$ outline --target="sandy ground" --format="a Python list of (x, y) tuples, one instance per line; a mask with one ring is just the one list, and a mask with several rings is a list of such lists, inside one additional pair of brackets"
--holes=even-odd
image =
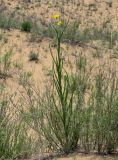
[(76, 155), (70, 156), (68, 157), (60, 158), (57, 160), (118, 160), (118, 157), (107, 156), (103, 156), (89, 155), (83, 155), (79, 154), (81, 155)]
[[(118, 0), (70, 0), (58, 0), (60, 1), (52, 0), (28, 0), (0, 0), (1, 6), (6, 7), (5, 11), (8, 15), (10, 11), (13, 12), (15, 17), (22, 20), (24, 17), (31, 18), (35, 21), (37, 21), (37, 19), (45, 24), (51, 20), (53, 14), (57, 12), (62, 12), (65, 18), (69, 19), (69, 21), (74, 20), (81, 20), (81, 29), (87, 28), (96, 27), (94, 26), (100, 27), (108, 23), (112, 26), (112, 31), (118, 31)], [(7, 51), (12, 50), (13, 54), (14, 53), (12, 61), (24, 64), (23, 65), (23, 70), (32, 72), (35, 83), (37, 85), (40, 87), (47, 83), (49, 80), (48, 76), (50, 73), (52, 61), (51, 55), (49, 50), (49, 46), (52, 42), (52, 40), (44, 38), (41, 42), (30, 42), (29, 39), (30, 33), (21, 32), (20, 30), (9, 30), (11, 31), (4, 30), (0, 30), (3, 35), (3, 39), (0, 42), (0, 56), (4, 55)], [(68, 44), (62, 44), (62, 48), (64, 53), (65, 59), (65, 66), (68, 67), (68, 61), (74, 65), (74, 58), (73, 53), (77, 52), (78, 53), (83, 52), (87, 57), (88, 61), (91, 65), (93, 64), (97, 66), (101, 65), (105, 61), (115, 61), (117, 67), (118, 65), (118, 59), (111, 59), (110, 56), (114, 50), (110, 50), (99, 41), (95, 41), (91, 44), (99, 47), (102, 55), (100, 58), (95, 57), (96, 52), (93, 48), (89, 47), (81, 47), (77, 45), (73, 46)], [(101, 156), (89, 155), (73, 155), (71, 156), (58, 159), (61, 160), (118, 160), (118, 157)], [(13, 78), (7, 79), (7, 83), (10, 89), (15, 90), (18, 85), (18, 80), (14, 74)], [(39, 53), (39, 62), (37, 63), (29, 61), (29, 53), (32, 51)], [(118, 53), (118, 46), (115, 46), (115, 49)], [(52, 46), (52, 51), (55, 55), (55, 50)], [(112, 1), (112, 6), (110, 6), (110, 2)]]
[[(87, 28), (95, 27), (95, 26), (99, 27), (103, 27), (107, 23), (112, 26), (112, 31), (118, 31), (118, 0), (74, 0), (70, 1), (62, 0), (57, 1), (53, 0), (44, 0), (46, 1), (41, 0), (37, 1), (38, 0), (1, 0), (0, 3), (5, 9), (6, 14), (13, 13), (13, 17), (15, 17), (18, 19), (24, 19), (25, 16), (34, 20), (32, 21), (41, 21), (45, 23), (49, 22), (53, 14), (57, 12), (61, 12), (63, 16), (71, 21), (72, 20), (77, 20), (82, 21), (80, 25), (82, 29)], [(0, 42), (0, 55), (3, 55), (7, 51), (12, 50), (13, 54), (14, 52), (13, 60), (23, 63), (24, 70), (33, 72), (33, 77), (37, 83), (44, 81), (46, 75), (48, 75), (51, 69), (51, 58), (49, 49), (49, 45), (51, 41), (47, 39), (43, 39), (43, 41), (37, 43), (29, 41), (29, 34), (22, 32), (18, 30), (12, 30), (8, 31), (2, 31), (5, 37)], [(101, 52), (102, 58), (98, 59), (93, 57), (97, 51), (90, 47), (85, 47), (83, 48), (78, 46), (71, 46), (68, 44), (63, 44), (64, 53), (66, 57), (73, 54), (73, 53), (82, 51), (83, 53), (87, 55), (87, 59), (94, 63), (98, 64), (102, 61), (106, 61), (106, 57), (109, 58), (114, 49), (117, 53), (118, 49), (118, 43), (113, 49), (113, 50), (109, 50), (102, 42), (98, 41), (93, 41), (90, 45), (99, 47), (99, 51)], [(39, 63), (29, 62), (28, 60), (28, 56), (31, 51), (39, 53)], [(54, 48), (51, 49), (55, 52)], [(115, 60), (117, 64), (117, 59), (115, 59)], [(73, 59), (72, 57), (69, 59)]]
[[(57, 0), (59, 1), (51, 0), (44, 0), (46, 1), (40, 0), (41, 1), (32, 0), (28, 1), (28, 0), (4, 0), (3, 2), (7, 9), (14, 12), (14, 15), (19, 16), (22, 20), (23, 16), (25, 16), (35, 19), (37, 18), (43, 21), (48, 21), (50, 20), (53, 13), (59, 11), (63, 12), (63, 16), (70, 20), (79, 20), (83, 23), (81, 23), (82, 28), (89, 27), (97, 26), (101, 27), (100, 26), (110, 22), (110, 24), (112, 24), (113, 29), (116, 30), (118, 29), (118, 1), (116, 0), (71, 0), (73, 1), (65, 0)], [(112, 6), (109, 5), (111, 4)]]

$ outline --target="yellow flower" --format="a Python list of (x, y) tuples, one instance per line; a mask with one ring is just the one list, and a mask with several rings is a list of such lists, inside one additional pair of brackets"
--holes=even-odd
[(59, 26), (62, 25), (62, 21), (61, 20), (57, 22), (58, 27)]
[(57, 14), (53, 15), (54, 20), (55, 19), (58, 19), (60, 16), (60, 14)]

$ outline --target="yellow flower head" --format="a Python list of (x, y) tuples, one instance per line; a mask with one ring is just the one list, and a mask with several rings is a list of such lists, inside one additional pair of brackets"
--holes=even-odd
[(54, 14), (53, 17), (54, 19), (58, 19), (60, 16), (60, 14)]
[(59, 26), (62, 25), (62, 21), (61, 20), (57, 22), (58, 27)]

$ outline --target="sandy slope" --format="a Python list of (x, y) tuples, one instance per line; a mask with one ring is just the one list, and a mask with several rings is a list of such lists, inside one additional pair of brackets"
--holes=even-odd
[[(76, 0), (65, 2), (67, 1), (45, 0), (39, 1), (31, 0), (29, 3), (28, 0), (1, 0), (2, 3), (6, 8), (7, 15), (10, 12), (14, 12), (15, 16), (22, 20), (26, 16), (34, 20), (38, 19), (45, 22), (50, 21), (53, 14), (58, 11), (64, 11), (64, 17), (70, 20), (81, 20), (81, 29), (88, 27), (89, 28), (96, 26), (100, 27), (109, 22), (112, 26), (112, 30), (118, 31), (118, 0), (112, 0), (112, 7), (109, 6), (108, 0)], [(13, 61), (17, 61), (23, 63), (23, 69), (26, 71), (31, 71), (33, 74), (33, 78), (35, 79), (35, 83), (40, 87), (42, 86), (42, 83), (47, 83), (48, 79), (48, 75), (51, 69), (52, 62), (50, 53), (49, 49), (49, 45), (53, 42), (48, 39), (43, 39), (43, 41), (37, 43), (29, 41), (29, 34), (16, 30), (4, 31), (0, 31), (0, 32), (4, 32), (4, 38), (0, 42), (0, 55), (2, 55), (11, 49), (14, 52)], [(103, 62), (108, 60), (113, 61), (110, 57), (112, 50), (110, 50), (106, 47), (99, 41), (92, 42), (95, 46), (99, 46), (103, 56), (99, 59), (93, 56), (95, 54), (95, 50), (89, 47), (72, 46), (68, 44), (63, 44), (62, 46), (66, 60), (65, 63), (66, 66), (69, 60), (74, 65), (74, 58), (73, 54), (75, 51), (79, 53), (81, 51), (86, 55), (89, 61), (93, 64), (97, 65), (97, 66)], [(118, 157), (104, 157), (92, 155), (88, 156), (82, 155), (74, 155), (64, 158), (59, 158), (59, 160), (118, 160)], [(28, 58), (30, 51), (39, 52), (39, 62), (37, 63), (33, 62), (29, 62)], [(17, 80), (14, 75), (14, 77), (8, 80), (7, 82), (10, 88), (16, 89), (17, 85)], [(114, 59), (116, 63), (116, 66), (118, 66), (118, 60)], [(54, 54), (56, 49), (52, 48)]]

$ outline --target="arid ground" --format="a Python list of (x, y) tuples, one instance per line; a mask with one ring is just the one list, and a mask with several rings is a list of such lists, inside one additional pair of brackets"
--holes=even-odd
[[(64, 62), (65, 67), (71, 66), (72, 71), (74, 71), (74, 65), (76, 57), (75, 55), (82, 52), (87, 58), (89, 65), (101, 66), (104, 62), (111, 63), (117, 70), (118, 64), (118, 0), (0, 0), (0, 14), (4, 14), (5, 17), (11, 20), (14, 19), (14, 24), (11, 23), (10, 26), (4, 27), (3, 28), (1, 24), (0, 33), (0, 54), (1, 58), (6, 52), (11, 52), (13, 53), (11, 61), (13, 66), (9, 69), (12, 74), (10, 78), (6, 79), (6, 84), (8, 87), (8, 92), (14, 92), (19, 86), (19, 77), (21, 74), (21, 72), (27, 72), (32, 74), (31, 80), (40, 88), (44, 88), (43, 87), (50, 79), (49, 77), (51, 73), (52, 60), (50, 52), (52, 51), (55, 55), (55, 46), (53, 38), (50, 35), (50, 31), (47, 31), (48, 25), (52, 20), (53, 15), (59, 12), (64, 20), (68, 21), (69, 28), (67, 34), (64, 38), (64, 40), (62, 43), (62, 49), (64, 58)], [(68, 156), (63, 158), (59, 158), (59, 160), (117, 160), (118, 157), (107, 156), (85, 155), (78, 154), (76, 155)], [(32, 21), (32, 28), (30, 32), (22, 31), (18, 24), (24, 21)], [(30, 61), (29, 56), (31, 52), (38, 54), (38, 61)], [(5, 81), (1, 77), (0, 82)], [(75, 26), (75, 30), (71, 27)], [(79, 24), (79, 27), (76, 26)], [(91, 31), (94, 30), (94, 33)], [(50, 50), (50, 45), (51, 47), (51, 51)]]

